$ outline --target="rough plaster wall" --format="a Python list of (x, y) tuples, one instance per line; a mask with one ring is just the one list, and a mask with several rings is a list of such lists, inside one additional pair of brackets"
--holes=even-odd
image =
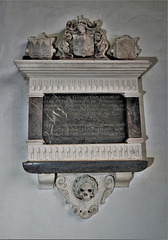
[[(167, 213), (167, 187), (166, 183), (167, 179), (166, 136), (166, 56), (166, 1), (49, 1), (6, 1), (0, 0), (0, 117), (0, 234), (0, 238), (65, 238), (74, 238), (145, 239), (166, 239)], [(61, 31), (65, 26), (66, 22), (81, 14), (93, 20), (100, 18), (104, 21), (103, 27), (107, 30), (107, 35), (109, 39), (113, 38), (117, 35), (129, 34), (133, 37), (140, 37), (139, 44), (142, 49), (141, 56), (152, 57), (157, 57), (158, 61), (154, 67), (143, 76), (143, 89), (148, 92), (144, 97), (146, 128), (149, 139), (147, 143), (147, 152), (150, 157), (154, 156), (155, 160), (152, 166), (144, 171), (136, 174), (128, 189), (115, 189), (113, 193), (107, 200), (105, 205), (101, 205), (98, 214), (87, 220), (83, 220), (72, 214), (70, 205), (66, 205), (63, 198), (56, 189), (50, 190), (39, 190), (37, 184), (37, 176), (29, 174), (23, 171), (21, 163), (27, 159), (27, 148), (26, 144), (27, 136), (28, 101), (27, 95), (28, 91), (28, 83), (22, 78), (13, 62), (14, 59), (21, 59), (24, 54), (27, 38), (32, 35), (36, 35), (44, 31), (48, 34)]]

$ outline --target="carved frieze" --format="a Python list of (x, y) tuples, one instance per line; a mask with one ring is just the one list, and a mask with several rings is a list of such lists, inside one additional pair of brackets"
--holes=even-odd
[(133, 144), (118, 144), (120, 143), (114, 144), (78, 144), (57, 144), (59, 145), (51, 144), (32, 144), (29, 140), (28, 147), (28, 160), (31, 161), (64, 161), (62, 160), (71, 161), (80, 161), (84, 160), (86, 161), (93, 160), (91, 161), (102, 160), (122, 160), (127, 159), (134, 160), (141, 159), (142, 157), (142, 147), (141, 143), (137, 141)]

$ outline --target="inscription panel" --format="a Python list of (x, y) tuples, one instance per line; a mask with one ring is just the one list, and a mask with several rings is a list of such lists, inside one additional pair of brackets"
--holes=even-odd
[(43, 138), (46, 144), (65, 144), (106, 143), (120, 143), (124, 142), (127, 138), (126, 108), (126, 101), (124, 97), (120, 94), (45, 94), (43, 101)]

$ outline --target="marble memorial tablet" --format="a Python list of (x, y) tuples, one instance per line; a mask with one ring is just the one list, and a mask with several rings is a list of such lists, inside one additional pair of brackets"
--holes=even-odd
[(43, 139), (46, 144), (65, 144), (106, 143), (120, 143), (124, 142), (127, 138), (126, 106), (125, 96), (124, 98), (121, 94), (45, 94), (43, 101)]

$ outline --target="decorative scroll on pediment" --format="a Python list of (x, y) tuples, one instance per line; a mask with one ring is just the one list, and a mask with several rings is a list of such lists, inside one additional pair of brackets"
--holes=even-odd
[(77, 20), (74, 20), (68, 21), (66, 25), (66, 29), (63, 35), (63, 37), (59, 45), (59, 49), (61, 53), (61, 58), (85, 57), (105, 58), (107, 58), (105, 54), (108, 49), (109, 45), (107, 40), (106, 37), (105, 30), (101, 29), (102, 24), (101, 20), (94, 21), (92, 22), (88, 19), (83, 17), (83, 14), (81, 17), (77, 17)]

